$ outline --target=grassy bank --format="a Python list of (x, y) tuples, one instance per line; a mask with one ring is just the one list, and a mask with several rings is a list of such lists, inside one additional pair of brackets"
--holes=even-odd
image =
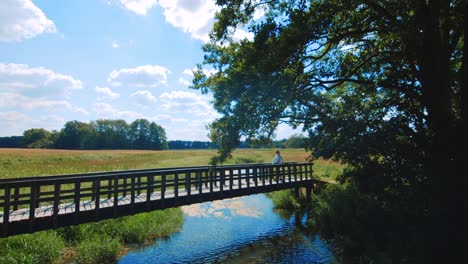
[(183, 223), (183, 214), (179, 208), (174, 208), (161, 211), (156, 211), (94, 223), (46, 231), (0, 239), (0, 264), (19, 263), (66, 263), (70, 262), (87, 263), (113, 263), (123, 254), (127, 251), (125, 245), (132, 244), (147, 244), (158, 238), (168, 236), (179, 230)]
[[(67, 263), (71, 262), (86, 263), (104, 263), (113, 262), (128, 250), (125, 245), (150, 243), (159, 237), (168, 236), (181, 228), (183, 220), (183, 214), (179, 208), (175, 208), (111, 220), (25, 235), (16, 236), (0, 240), (0, 263)], [(211, 157), (216, 154), (215, 150), (144, 151), (134, 150), (84, 151), (29, 149), (0, 149), (0, 179), (33, 176), (118, 170), (184, 166), (207, 165)], [(226, 162), (230, 164), (245, 163), (270, 163), (275, 149), (240, 149), (235, 151), (232, 159)], [(335, 178), (342, 170), (344, 166), (336, 162), (317, 160), (314, 166), (314, 173), (316, 177), (326, 179)], [(299, 149), (284, 149), (282, 153), (285, 161), (304, 162), (309, 153)]]

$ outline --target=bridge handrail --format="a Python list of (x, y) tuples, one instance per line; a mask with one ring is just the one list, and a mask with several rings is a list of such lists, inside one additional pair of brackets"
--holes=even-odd
[(229, 168), (236, 169), (236, 168), (245, 169), (248, 167), (262, 167), (260, 166), (269, 167), (289, 165), (295, 164), (298, 165), (307, 163), (288, 162), (281, 165), (273, 165), (270, 163), (255, 163), (237, 164), (233, 164), (218, 166), (202, 166), (180, 167), (168, 167), (144, 169), (130, 170), (105, 171), (101, 172), (94, 172), (71, 174), (54, 175), (36, 176), (14, 178), (0, 179), (0, 188), (6, 184), (18, 183), (19, 184), (33, 181), (38, 182), (46, 182), (50, 180), (54, 181), (61, 180), (66, 180), (78, 178), (85, 179), (83, 178), (89, 179), (89, 177), (101, 177), (120, 176), (133, 175), (137, 176), (148, 175), (155, 172), (154, 176), (158, 173), (173, 172), (177, 172), (181, 173), (196, 170), (213, 170), (225, 168)]

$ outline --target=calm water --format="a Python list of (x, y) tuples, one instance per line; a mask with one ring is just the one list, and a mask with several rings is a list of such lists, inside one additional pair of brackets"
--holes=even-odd
[(118, 263), (236, 263), (333, 263), (333, 257), (330, 246), (317, 236), (311, 236), (305, 233), (300, 223), (296, 225), (297, 221), (304, 222), (306, 218), (282, 217), (273, 211), (273, 204), (264, 194), (249, 196), (205, 203), (183, 207), (184, 215), (184, 224), (182, 230), (169, 238), (159, 241), (154, 244), (131, 252), (120, 259)]

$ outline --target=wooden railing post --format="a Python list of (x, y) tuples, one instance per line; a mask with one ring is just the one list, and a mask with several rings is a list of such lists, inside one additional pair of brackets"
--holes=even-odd
[[(224, 185), (224, 179), (225, 175), (224, 170), (221, 169), (219, 172), (220, 174), (220, 189), (221, 197), (223, 197)], [(216, 174), (218, 173), (216, 172), (215, 172)]]
[(258, 168), (256, 165), (253, 169), (253, 174), (255, 187), (258, 187), (258, 177), (257, 172)]
[(95, 213), (95, 218), (96, 220), (99, 219), (100, 201), (100, 179), (98, 178), (93, 181), (94, 187), (95, 209), (94, 207)]
[(53, 226), (56, 227), (58, 226), (58, 216), (59, 212), (60, 196), (61, 186), (60, 182), (56, 181), (54, 185), (54, 193), (53, 212)]
[(148, 210), (152, 209), (151, 208), (151, 201), (152, 189), (154, 177), (153, 175), (149, 175), (151, 176), (147, 176), (146, 197), (146, 201)]
[(18, 210), (19, 208), (19, 203), (20, 187), (18, 186), (15, 187), (14, 195), (13, 210)]
[(178, 192), (179, 178), (179, 174), (177, 173), (175, 173), (174, 178), (174, 197), (177, 198), (178, 196)]
[(112, 180), (113, 179), (109, 178), (107, 184), (108, 184), (107, 186), (108, 188), (107, 187), (108, 194), (108, 198), (106, 199), (111, 199), (112, 195)]
[(30, 196), (29, 215), (29, 232), (33, 232), (34, 228), (35, 220), (35, 212), (37, 200), (37, 182), (35, 181), (33, 181), (30, 187)]
[(119, 194), (118, 183), (119, 179), (118, 176), (114, 176), (113, 179), (113, 213), (114, 217), (116, 217), (118, 213), (118, 192)]
[(247, 188), (250, 188), (250, 178), (249, 176), (250, 172), (250, 168), (247, 168), (245, 172), (246, 172), (245, 175), (246, 182)]
[(10, 212), (10, 198), (11, 194), (10, 193), (11, 191), (10, 186), (5, 186), (4, 197), (5, 197), (4, 200), (3, 217), (2, 230), (2, 236), (6, 237), (9, 231), (8, 228), (9, 223), (10, 219), (9, 220)]
[(214, 182), (213, 175), (214, 171), (215, 170), (211, 169), (209, 171), (209, 183), (210, 193), (213, 193), (213, 183), (214, 185), (213, 180)]
[(202, 194), (203, 192), (202, 174), (202, 171), (198, 170), (197, 172), (198, 182), (199, 190), (199, 194)]
[(74, 213), (75, 215), (74, 219), (76, 225), (79, 221), (80, 204), (81, 178), (80, 180), (79, 178), (75, 180), (74, 187)]
[(188, 172), (186, 174), (186, 188), (187, 194), (190, 198), (191, 194), (191, 174), (192, 173)]
[(165, 198), (166, 186), (167, 182), (166, 184), (167, 179), (166, 178), (166, 174), (162, 174), (161, 177), (161, 199), (163, 202)]
[(131, 179), (131, 201), (130, 201), (132, 209), (133, 210), (135, 202), (135, 181), (136, 181), (134, 176), (132, 176)]
[(232, 190), (233, 188), (233, 182), (234, 180), (233, 175), (233, 171), (231, 168), (229, 171), (229, 189)]

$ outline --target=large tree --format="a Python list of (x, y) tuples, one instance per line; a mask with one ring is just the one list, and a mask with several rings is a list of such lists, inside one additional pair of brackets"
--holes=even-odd
[[(424, 248), (444, 253), (451, 249), (450, 239), (462, 238), (467, 226), (452, 208), (456, 205), (463, 205), (461, 186), (467, 173), (467, 163), (462, 154), (467, 149), (468, 121), (468, 52), (464, 42), (467, 31), (468, 1), (446, 1), (424, 0), (410, 1), (342, 0), (304, 1), (275, 0), (267, 1), (233, 0), (218, 0), (217, 4), (221, 7), (211, 34), (211, 42), (204, 46), (205, 56), (204, 64), (213, 67), (217, 72), (210, 76), (205, 75), (201, 64), (195, 73), (194, 87), (214, 95), (214, 106), (223, 116), (210, 124), (212, 141), (219, 145), (219, 155), (215, 161), (224, 161), (244, 136), (249, 139), (271, 138), (279, 123), (301, 126), (309, 135), (307, 144), (315, 157), (334, 158), (352, 165), (353, 171), (348, 174), (362, 193), (370, 193), (384, 207), (397, 208), (405, 220), (419, 221), (427, 237), (421, 237), (420, 243), (427, 243)], [(246, 28), (254, 34), (253, 40), (233, 41), (234, 30)], [(265, 10), (265, 17), (254, 20), (254, 13), (260, 9)], [(411, 228), (418, 223), (410, 222)]]

